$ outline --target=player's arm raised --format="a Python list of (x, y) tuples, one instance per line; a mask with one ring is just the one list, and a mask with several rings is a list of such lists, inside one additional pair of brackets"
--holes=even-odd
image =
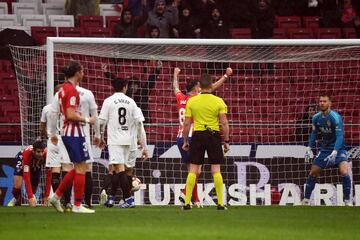
[(178, 92), (181, 92), (179, 88), (178, 77), (181, 71), (180, 68), (176, 67), (174, 68), (173, 81), (173, 88), (175, 96)]
[(232, 70), (229, 66), (226, 70), (225, 74), (218, 80), (214, 83), (212, 85), (212, 90), (215, 91), (217, 89), (231, 76), (233, 71)]

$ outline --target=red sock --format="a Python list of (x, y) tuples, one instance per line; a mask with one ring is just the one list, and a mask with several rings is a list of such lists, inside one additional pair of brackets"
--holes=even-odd
[(75, 197), (74, 204), (76, 206), (80, 206), (82, 202), (85, 185), (85, 174), (76, 173), (74, 179), (74, 193)]
[(59, 197), (61, 197), (64, 191), (66, 191), (71, 185), (74, 180), (75, 172), (74, 168), (73, 170), (69, 171), (65, 176), (61, 182), (59, 186), (56, 191), (56, 195)]
[(195, 184), (193, 189), (192, 196), (194, 202), (200, 202), (197, 189), (197, 179), (199, 178), (196, 178)]
[(15, 199), (19, 200), (19, 199), (21, 195), (21, 190), (22, 189), (18, 188), (13, 187), (12, 193)]
[(49, 197), (51, 189), (52, 173), (51, 169), (46, 169), (46, 180), (45, 193), (45, 197)]

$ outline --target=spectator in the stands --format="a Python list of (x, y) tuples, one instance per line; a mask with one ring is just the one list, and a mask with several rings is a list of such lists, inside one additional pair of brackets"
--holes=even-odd
[(357, 39), (358, 38), (360, 38), (360, 1), (356, 0), (352, 0), (352, 4), (355, 10), (356, 14), (355, 21), (354, 19), (354, 24), (356, 32)]
[(199, 38), (200, 36), (200, 29), (195, 19), (192, 15), (190, 8), (188, 6), (184, 6), (182, 9), (179, 19), (179, 23), (174, 29), (174, 36), (178, 38)]
[(210, 18), (208, 22), (201, 29), (201, 37), (204, 38), (224, 39), (229, 38), (229, 27), (227, 22), (223, 17), (221, 14), (219, 7), (216, 6), (212, 9)]
[(149, 29), (148, 32), (147, 36), (150, 38), (159, 38), (160, 36), (160, 29), (156, 26), (151, 26), (147, 28)]
[(146, 9), (146, 0), (141, 0), (142, 10), (143, 8), (142, 15), (138, 17), (134, 17), (132, 12), (130, 9), (126, 8), (122, 11), (122, 13), (120, 21), (114, 26), (113, 33), (113, 37), (130, 38), (134, 38), (138, 37), (137, 30), (138, 32), (138, 28), (144, 25), (148, 17), (148, 15)]
[(181, 0), (174, 0), (172, 4), (168, 6), (166, 6), (166, 1), (164, 0), (156, 0), (155, 3), (154, 8), (153, 10), (149, 12), (148, 19), (146, 24), (148, 27), (151, 26), (157, 26), (160, 30), (160, 38), (169, 38), (171, 34), (172, 36), (172, 31), (173, 27), (177, 25), (179, 21), (178, 10), (178, 5), (180, 1)]
[(342, 4), (341, 13), (341, 23), (342, 27), (354, 27), (354, 22), (356, 18), (356, 13), (355, 9), (352, 4), (351, 0), (344, 0)]
[(65, 11), (67, 15), (74, 15), (74, 17), (81, 16), (90, 16), (99, 15), (99, 6), (100, 0), (66, 0), (65, 5)]
[(275, 17), (273, 9), (271, 8), (269, 0), (257, 0), (257, 4), (254, 7), (252, 11), (253, 19), (251, 27), (252, 33), (252, 38), (259, 39), (265, 39), (272, 38), (273, 34), (274, 24), (274, 17)]

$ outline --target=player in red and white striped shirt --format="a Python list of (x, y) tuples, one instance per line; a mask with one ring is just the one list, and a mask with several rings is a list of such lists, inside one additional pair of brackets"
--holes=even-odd
[[(189, 151), (184, 151), (182, 148), (184, 142), (183, 135), (183, 125), (185, 118), (185, 110), (188, 99), (201, 93), (201, 90), (199, 81), (194, 79), (187, 82), (186, 87), (186, 94), (182, 93), (179, 88), (178, 77), (180, 73), (181, 69), (176, 67), (174, 70), (173, 83), (173, 87), (177, 102), (179, 118), (180, 123), (177, 138), (177, 144), (182, 158), (182, 162), (186, 164), (189, 169)], [(232, 75), (232, 68), (227, 68), (225, 74), (218, 80), (213, 84), (212, 89), (213, 91), (220, 87), (226, 80), (226, 79)], [(194, 204), (199, 207), (203, 207), (197, 193), (197, 184), (195, 184), (192, 195)], [(185, 201), (185, 193), (186, 189), (183, 189), (180, 197), (180, 201), (184, 203)], [(193, 129), (192, 125), (189, 134), (189, 143), (191, 143), (192, 129)]]
[[(49, 201), (59, 212), (63, 212), (60, 201), (61, 196), (71, 185), (73, 182), (75, 199), (72, 212), (77, 213), (94, 213), (94, 210), (86, 208), (81, 204), (83, 196), (85, 183), (85, 173), (87, 168), (86, 161), (90, 159), (83, 129), (83, 124), (93, 124), (98, 120), (94, 117), (82, 117), (79, 106), (80, 104), (80, 97), (76, 87), (82, 79), (84, 75), (84, 70), (82, 65), (75, 61), (71, 61), (64, 70), (65, 77), (67, 81), (63, 83), (61, 88), (58, 94), (61, 113), (65, 116), (64, 126), (61, 132), (61, 137), (69, 155), (70, 159), (74, 164), (74, 169), (68, 172), (60, 184), (53, 197)], [(51, 124), (51, 140), (53, 144), (57, 144), (57, 138), (55, 128), (57, 118), (55, 117), (53, 122)]]

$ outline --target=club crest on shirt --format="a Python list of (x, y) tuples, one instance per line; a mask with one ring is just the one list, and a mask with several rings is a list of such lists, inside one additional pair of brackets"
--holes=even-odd
[(330, 128), (331, 124), (331, 123), (328, 119), (327, 121), (327, 124)]
[(73, 96), (70, 98), (70, 105), (75, 106), (76, 102), (76, 98), (77, 97)]
[(24, 172), (29, 172), (29, 167), (30, 166), (26, 165), (24, 167)]

